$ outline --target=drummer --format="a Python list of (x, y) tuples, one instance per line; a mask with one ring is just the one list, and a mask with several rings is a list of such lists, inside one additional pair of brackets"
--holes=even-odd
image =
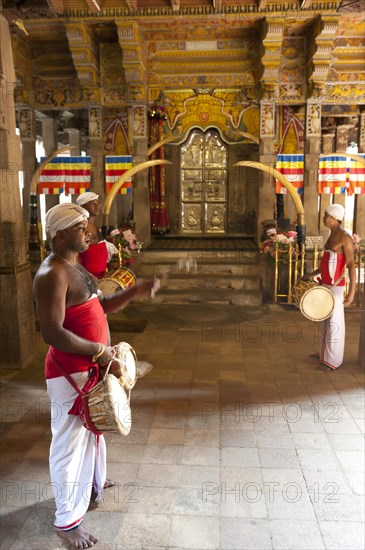
[(154, 280), (145, 280), (134, 286), (106, 297), (98, 293), (94, 279), (78, 262), (78, 254), (87, 250), (90, 240), (87, 220), (89, 215), (86, 209), (71, 203), (64, 203), (51, 208), (46, 214), (46, 229), (52, 240), (52, 252), (42, 263), (34, 279), (34, 290), (42, 335), (46, 343), (50, 345), (45, 361), (45, 372), (48, 394), (51, 401), (52, 420), (51, 424), (52, 438), (49, 461), (52, 486), (55, 492), (56, 512), (54, 527), (57, 533), (74, 548), (90, 548), (99, 540), (80, 525), (88, 508), (93, 487), (97, 495), (97, 501), (102, 498), (103, 489), (114, 484), (106, 478), (106, 451), (104, 437), (95, 435), (84, 427), (75, 408), (77, 393), (57, 367), (57, 361), (73, 377), (79, 387), (90, 389), (98, 382), (98, 368), (112, 359), (106, 313), (115, 312), (126, 306), (134, 297), (150, 293), (154, 285)]
[(99, 199), (99, 195), (93, 192), (86, 192), (79, 195), (75, 202), (89, 212), (88, 226), (88, 230), (90, 233), (90, 245), (88, 250), (79, 254), (79, 261), (81, 265), (96, 277), (100, 279), (104, 276), (107, 270), (107, 264), (115, 253), (116, 255), (118, 251), (113, 243), (104, 240), (100, 231), (97, 227), (95, 223), (96, 218), (99, 214), (100, 210)]
[[(353, 301), (355, 293), (355, 279), (354, 244), (351, 237), (341, 226), (345, 212), (343, 206), (339, 204), (333, 204), (325, 208), (323, 220), (324, 226), (330, 229), (330, 235), (325, 245), (319, 268), (313, 272), (304, 276), (302, 280), (308, 280), (316, 275), (320, 275), (320, 283), (331, 289), (334, 299), (334, 308), (330, 317), (323, 322), (321, 332), (319, 356), (320, 363), (332, 369), (338, 368), (343, 363), (345, 340), (345, 325), (344, 306), (350, 306)], [(349, 288), (347, 294), (344, 298), (345, 277), (344, 272), (347, 265), (349, 276)], [(335, 286), (333, 284), (338, 281), (340, 282)]]

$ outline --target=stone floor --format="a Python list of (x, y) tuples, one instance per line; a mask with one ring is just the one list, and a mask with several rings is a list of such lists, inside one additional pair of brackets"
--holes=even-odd
[[(88, 512), (83, 525), (99, 538), (99, 550), (215, 549), (226, 550), (363, 549), (364, 461), (364, 374), (356, 361), (359, 332), (359, 311), (347, 310), (346, 360), (338, 371), (321, 370), (310, 354), (317, 350), (318, 327), (305, 320), (298, 311), (278, 306), (247, 310), (233, 306), (194, 305), (184, 306), (151, 305), (142, 303), (130, 306), (123, 315), (131, 321), (147, 317), (148, 323), (143, 333), (113, 334), (114, 341), (127, 340), (134, 346), (140, 359), (152, 361), (156, 368), (132, 390), (134, 421), (130, 436), (107, 435), (109, 476), (118, 484), (106, 492), (104, 503)], [(34, 343), (40, 350), (37, 360), (21, 372), (2, 372), (2, 493), (1, 497), (2, 519), (1, 548), (5, 550), (58, 549), (65, 547), (52, 530), (54, 507), (47, 464), (50, 439), (49, 408), (43, 377), (44, 345), (37, 335)]]

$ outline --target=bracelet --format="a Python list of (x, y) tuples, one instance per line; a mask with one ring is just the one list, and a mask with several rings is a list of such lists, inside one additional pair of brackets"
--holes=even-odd
[(104, 345), (100, 343), (98, 343), (98, 349), (97, 353), (93, 356), (91, 360), (93, 363), (97, 362), (97, 359), (101, 357), (105, 351), (105, 349), (106, 349)]

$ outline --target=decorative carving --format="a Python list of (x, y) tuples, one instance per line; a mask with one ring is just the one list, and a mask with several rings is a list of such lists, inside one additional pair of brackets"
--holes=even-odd
[(302, 84), (297, 84), (291, 83), (279, 87), (279, 95), (281, 101), (287, 101), (291, 103), (301, 103), (304, 101), (303, 86)]
[(273, 137), (275, 134), (275, 104), (270, 102), (271, 103), (265, 102), (261, 102), (260, 109), (260, 137)]
[(225, 227), (225, 204), (208, 204), (206, 210), (206, 217), (205, 221), (206, 225), (206, 233), (224, 233)]
[(90, 139), (95, 138), (101, 138), (102, 136), (102, 110), (103, 109), (94, 107), (89, 110), (89, 135)]
[(321, 136), (321, 105), (317, 103), (311, 103), (307, 102), (306, 125), (306, 132), (307, 136)]
[(33, 110), (26, 108), (18, 109), (17, 112), (18, 125), (21, 139), (35, 139), (35, 119)]
[(147, 129), (146, 131), (147, 123), (146, 106), (132, 106), (132, 118), (133, 138), (146, 138), (147, 134)]

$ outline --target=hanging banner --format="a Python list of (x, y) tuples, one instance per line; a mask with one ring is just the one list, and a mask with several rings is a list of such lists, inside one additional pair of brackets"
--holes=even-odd
[(89, 191), (90, 187), (91, 167), (91, 157), (82, 156), (78, 157), (56, 157), (42, 169), (38, 182), (38, 194), (59, 194), (63, 192), (67, 194), (80, 194), (84, 192)]
[(332, 157), (330, 156), (326, 158), (320, 159), (319, 163), (318, 178), (318, 194), (341, 194), (346, 192), (347, 180), (347, 161), (346, 157)]
[[(300, 154), (296, 155), (292, 155), (279, 154), (277, 157), (276, 164), (275, 168), (296, 188), (298, 193), (301, 194), (303, 193), (304, 183), (304, 155)], [(286, 188), (276, 179), (276, 194), (286, 194), (287, 192)]]
[[(350, 158), (347, 167), (347, 176), (346, 183), (347, 191), (349, 195), (356, 194), (365, 194), (365, 166), (359, 162), (357, 162)], [(359, 154), (359, 156), (365, 159), (365, 154)]]
[[(128, 170), (133, 167), (133, 158), (130, 154), (125, 156), (105, 156), (105, 172), (106, 192), (108, 193), (111, 189), (114, 183)], [(121, 194), (132, 193), (132, 179), (124, 182), (119, 192)]]

